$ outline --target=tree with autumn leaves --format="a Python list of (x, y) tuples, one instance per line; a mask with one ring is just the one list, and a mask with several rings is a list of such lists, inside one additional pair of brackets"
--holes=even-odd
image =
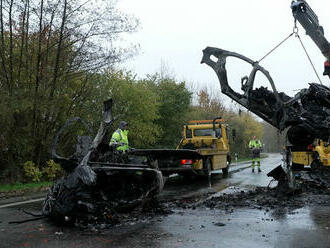
[[(138, 80), (134, 73), (116, 69), (115, 65), (132, 56), (136, 52), (136, 47), (122, 47), (117, 41), (120, 34), (135, 31), (138, 26), (138, 19), (119, 12), (116, 8), (116, 0), (89, 0), (82, 2), (78, 0), (51, 0), (29, 1), (0, 0), (0, 181), (16, 181), (21, 179), (23, 164), (34, 164), (42, 171), (50, 162), (50, 149), (56, 133), (68, 118), (78, 116), (90, 124), (92, 137), (97, 130), (102, 114), (102, 102), (110, 98), (114, 100), (114, 114), (121, 120), (129, 121), (130, 128), (130, 145), (139, 148), (175, 148), (179, 141), (184, 123), (192, 119), (211, 119), (222, 115), (232, 127), (237, 129), (237, 140), (232, 141), (232, 151), (245, 152), (243, 145), (247, 140), (251, 130), (261, 130), (257, 121), (250, 114), (238, 115), (227, 109), (220, 97), (214, 97), (205, 89), (195, 93), (188, 89), (187, 82), (177, 80), (173, 77), (156, 74)], [(83, 126), (74, 126), (63, 137), (63, 151), (69, 153), (73, 149), (76, 136), (87, 133)], [(111, 128), (116, 129), (116, 124)]]

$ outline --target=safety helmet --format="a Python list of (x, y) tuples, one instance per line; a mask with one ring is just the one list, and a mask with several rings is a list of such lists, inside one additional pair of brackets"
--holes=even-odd
[(122, 129), (128, 126), (128, 123), (124, 121), (120, 121), (119, 126), (118, 125), (119, 129)]

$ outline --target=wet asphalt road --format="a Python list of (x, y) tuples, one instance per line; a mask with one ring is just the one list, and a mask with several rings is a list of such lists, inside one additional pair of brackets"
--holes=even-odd
[[(173, 209), (173, 213), (166, 216), (161, 216), (130, 223), (97, 233), (90, 231), (82, 231), (69, 227), (57, 227), (45, 220), (41, 220), (19, 224), (7, 224), (13, 220), (24, 220), (31, 217), (21, 212), (19, 208), (34, 212), (39, 212), (41, 203), (31, 203), (24, 205), (4, 208), (0, 208), (0, 247), (124, 247), (238, 247), (330, 247), (330, 207), (301, 208), (289, 213), (285, 211), (267, 212), (263, 210), (247, 209), (235, 209), (234, 211), (212, 210), (206, 208), (190, 209)], [(191, 197), (202, 198), (207, 194), (204, 193), (230, 192), (244, 188), (252, 188), (256, 186), (267, 186), (270, 180), (265, 174), (282, 163), (280, 154), (270, 154), (268, 158), (262, 160), (262, 172), (252, 174), (250, 168), (246, 168), (248, 164), (241, 164), (231, 168), (232, 172), (227, 179), (220, 175), (212, 177), (210, 181), (186, 181), (173, 178), (167, 182), (164, 192), (160, 198), (163, 202)]]

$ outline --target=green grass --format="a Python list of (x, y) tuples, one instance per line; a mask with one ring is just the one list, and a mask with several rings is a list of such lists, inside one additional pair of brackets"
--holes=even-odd
[(42, 187), (45, 187), (50, 186), (54, 183), (50, 182), (37, 182), (35, 183), (24, 183), (6, 184), (0, 185), (0, 192), (7, 192), (21, 190), (30, 190)]

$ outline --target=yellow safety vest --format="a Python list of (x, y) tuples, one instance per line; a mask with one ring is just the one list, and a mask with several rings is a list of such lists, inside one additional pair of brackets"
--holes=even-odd
[(117, 147), (117, 150), (121, 151), (125, 151), (129, 149), (128, 142), (128, 130), (124, 130), (118, 129), (113, 133), (109, 146), (120, 143), (121, 145)]

